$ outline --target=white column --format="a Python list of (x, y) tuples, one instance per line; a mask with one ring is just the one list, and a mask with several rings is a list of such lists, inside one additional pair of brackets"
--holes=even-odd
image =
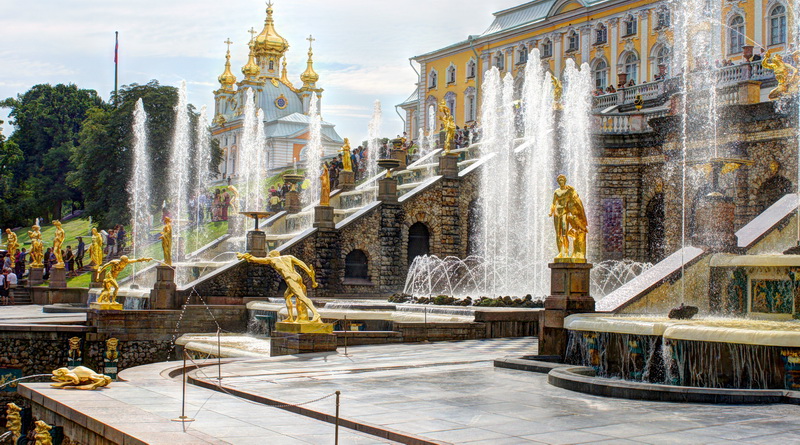
[(609, 63), (612, 68), (611, 77), (608, 82), (612, 85), (617, 85), (618, 79), (617, 73), (621, 70), (621, 67), (617, 65), (619, 57), (618, 50), (618, 35), (619, 18), (613, 18), (608, 21), (609, 40), (610, 40), (611, 51)]
[(562, 33), (553, 33), (554, 36), (552, 40), (553, 44), (553, 51), (555, 76), (560, 77), (561, 72), (562, 56), (563, 58), (562, 50), (564, 34)]
[(580, 37), (581, 51), (581, 63), (590, 63), (591, 31), (592, 27), (587, 25), (580, 28), (579, 33)]
[[(763, 0), (754, 0), (753, 4), (754, 8), (754, 34), (753, 39), (757, 45), (765, 46), (763, 42), (766, 41), (763, 34), (764, 17), (763, 12)], [(760, 54), (758, 48), (754, 48), (754, 54)], [(787, 28), (789, 28), (788, 20), (787, 21)], [(789, 11), (787, 8), (787, 12)]]
[(639, 12), (639, 29), (641, 37), (640, 40), (640, 74), (638, 83), (643, 83), (649, 80), (648, 76), (649, 58), (649, 45), (648, 41), (649, 33), (648, 22), (649, 10), (643, 10)]

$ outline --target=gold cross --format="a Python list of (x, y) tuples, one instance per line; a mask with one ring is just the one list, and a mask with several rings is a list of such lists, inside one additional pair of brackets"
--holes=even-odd
[(309, 42), (309, 48), (311, 48), (313, 41), (317, 40), (313, 38), (312, 35), (308, 35), (310, 36), (305, 40), (308, 40)]
[(270, 0), (266, 2), (267, 7), (270, 8), (274, 5), (273, 4), (271, 0)]
[(252, 26), (250, 30), (247, 31), (251, 34), (251, 38), (250, 42), (252, 42), (254, 38), (254, 37), (257, 32)]
[(230, 46), (233, 42), (229, 39), (231, 38), (227, 38), (223, 43), (227, 44), (228, 48), (228, 52), (230, 48)]

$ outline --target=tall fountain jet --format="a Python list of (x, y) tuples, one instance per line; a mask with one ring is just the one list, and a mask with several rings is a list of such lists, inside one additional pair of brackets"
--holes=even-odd
[[(128, 183), (129, 199), (129, 209), (131, 217), (132, 236), (132, 257), (137, 258), (148, 239), (149, 232), (152, 221), (152, 212), (150, 200), (152, 193), (152, 182), (150, 163), (150, 158), (148, 154), (147, 125), (147, 117), (141, 97), (136, 103), (134, 111), (133, 128), (133, 173)], [(136, 271), (142, 266), (135, 264), (133, 270), (133, 277), (136, 278)]]
[[(264, 190), (266, 178), (266, 139), (263, 124), (263, 111), (256, 108), (253, 90), (248, 88), (246, 92), (245, 106), (243, 112), (243, 126), (240, 147), (240, 162), (236, 184), (240, 196), (239, 201), (239, 211), (253, 211), (263, 209), (265, 205), (264, 198)], [(243, 237), (246, 230), (245, 224), (240, 224), (236, 231)]]
[[(196, 250), (201, 247), (201, 243), (207, 226), (204, 219), (201, 214), (205, 210), (201, 204), (200, 196), (206, 194), (210, 178), (211, 149), (210, 136), (207, 115), (207, 109), (204, 104), (201, 109), (195, 132), (196, 136), (196, 149), (194, 171), (195, 171), (193, 199), (195, 203), (195, 214), (194, 218), (198, 224), (193, 242), (192, 251)], [(199, 224), (202, 220), (204, 224)]]
[(169, 172), (170, 176), (168, 198), (168, 209), (173, 219), (176, 223), (172, 233), (176, 241), (173, 254), (176, 259), (182, 260), (186, 246), (184, 233), (187, 228), (186, 222), (188, 215), (188, 208), (189, 194), (191, 189), (190, 184), (191, 152), (190, 122), (185, 81), (181, 81), (178, 97), (178, 101), (175, 110), (176, 116), (169, 165)]
[[(594, 202), (588, 194), (593, 188), (593, 174), (591, 166), (592, 155), (590, 134), (591, 118), (590, 114), (591, 108), (592, 88), (591, 69), (585, 62), (579, 70), (572, 59), (567, 59), (564, 74), (563, 112), (560, 124), (560, 139), (559, 150), (561, 162), (561, 173), (566, 175), (571, 185), (581, 192), (581, 197), (584, 202), (589, 203)], [(586, 212), (591, 213), (590, 206)]]
[(379, 158), (386, 156), (386, 154), (381, 153), (380, 142), (380, 136), (382, 117), (381, 104), (379, 100), (374, 101), (373, 115), (369, 123), (368, 132), (367, 170), (367, 176), (371, 178), (377, 174), (378, 170), (378, 166), (377, 162)]
[(303, 191), (303, 201), (305, 205), (309, 205), (317, 201), (320, 196), (320, 185), (321, 187), (320, 175), (323, 153), (323, 149), (321, 131), (321, 118), (318, 109), (318, 97), (312, 93), (309, 110), (310, 123), (309, 126), (309, 140), (306, 150), (306, 177), (310, 183), (309, 187)]

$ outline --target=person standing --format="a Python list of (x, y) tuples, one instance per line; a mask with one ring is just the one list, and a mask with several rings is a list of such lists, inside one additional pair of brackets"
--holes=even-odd
[(2, 305), (8, 305), (9, 301), (8, 302), (8, 297), (9, 293), (7, 289), (7, 274), (5, 268), (1, 274), (0, 272), (0, 300), (2, 300)]
[(115, 232), (116, 233), (116, 237), (117, 253), (122, 254), (126, 245), (126, 233), (123, 225), (118, 225)]
[(26, 257), (28, 253), (25, 248), (23, 248), (19, 253), (16, 258), (15, 267), (15, 272), (18, 277), (23, 277), (25, 270)]
[(78, 243), (76, 251), (75, 258), (76, 266), (77, 270), (81, 270), (83, 267), (83, 260), (85, 253), (85, 244), (83, 241), (81, 236), (77, 237)]
[(10, 301), (10, 305), (14, 305), (15, 303), (14, 299), (13, 290), (17, 285), (18, 281), (18, 277), (13, 271), (9, 269), (6, 277), (7, 286), (6, 295)]
[(45, 272), (44, 271), (43, 279), (45, 280), (49, 279), (49, 274), (51, 266), (51, 260), (52, 250), (49, 246), (43, 256), (43, 264)]
[(71, 248), (71, 246), (67, 246), (66, 254), (65, 254), (64, 258), (67, 268), (67, 277), (73, 277), (77, 275), (74, 268), (75, 266), (75, 258), (74, 253)]
[(108, 256), (112, 258), (116, 256), (116, 235), (114, 229), (110, 229), (108, 233), (107, 238), (106, 244), (108, 249)]

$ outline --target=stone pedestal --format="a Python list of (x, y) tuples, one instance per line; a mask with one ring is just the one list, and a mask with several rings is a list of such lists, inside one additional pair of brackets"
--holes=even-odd
[(91, 277), (90, 288), (102, 288), (102, 280), (98, 273), (98, 271), (94, 269), (92, 269), (91, 273)]
[(398, 160), (400, 163), (396, 170), (405, 170), (407, 166), (406, 157), (407, 159), (407, 154), (406, 150), (400, 149), (391, 149), (391, 158)]
[(264, 257), (267, 255), (266, 234), (260, 230), (249, 230), (246, 235), (246, 251), (256, 257)]
[(123, 310), (123, 305), (119, 303), (101, 303), (93, 302), (89, 304), (90, 309), (101, 310)]
[(397, 190), (397, 183), (396, 179), (392, 178), (383, 178), (378, 181), (378, 200), (385, 203), (398, 203)]
[(295, 214), (301, 212), (301, 206), (299, 192), (295, 191), (290, 191), (285, 194), (285, 211), (290, 214)]
[(27, 286), (30, 287), (36, 286), (43, 283), (43, 279), (44, 269), (39, 267), (39, 268), (30, 267), (29, 272)]
[(351, 171), (339, 171), (339, 189), (343, 191), (350, 191), (355, 189), (355, 173)]
[(439, 174), (448, 179), (453, 179), (458, 178), (458, 155), (453, 154), (445, 155), (439, 156)]
[(270, 341), (271, 356), (289, 355), (306, 353), (323, 352), (336, 352), (336, 336), (331, 333), (295, 333), (281, 332), (276, 330), (272, 333)]
[(735, 233), (735, 205), (732, 198), (727, 197), (717, 192), (713, 192), (700, 198), (696, 208), (695, 221), (697, 221), (695, 234), (693, 236), (693, 244), (715, 252), (730, 252), (735, 251), (738, 243)]
[(589, 295), (590, 289), (590, 278), (589, 274), (592, 267), (591, 263), (552, 263), (548, 265), (551, 270), (551, 291), (545, 302), (544, 317), (540, 325), (539, 344), (539, 355), (559, 356), (564, 357), (567, 343), (567, 332), (564, 328), (564, 319), (569, 315), (579, 313), (590, 313), (595, 311), (595, 300)]
[(150, 309), (179, 309), (181, 305), (176, 300), (175, 270), (168, 266), (163, 265), (155, 266), (157, 275), (153, 290), (150, 293)]
[(324, 228), (333, 229), (335, 228), (334, 217), (334, 208), (331, 206), (314, 206), (314, 214), (313, 227), (318, 228)]
[(58, 269), (51, 266), (50, 273), (49, 287), (54, 288), (62, 288), (67, 287), (66, 278), (66, 269), (64, 268)]
[(333, 331), (333, 324), (321, 322), (289, 322), (283, 321), (281, 322), (277, 322), (275, 326), (275, 331), (277, 332), (295, 334), (331, 334)]
[[(739, 104), (745, 105), (750, 104), (759, 103), (760, 101), (761, 81), (746, 80), (739, 83)], [(741, 66), (749, 70), (750, 66), (749, 63)]]

